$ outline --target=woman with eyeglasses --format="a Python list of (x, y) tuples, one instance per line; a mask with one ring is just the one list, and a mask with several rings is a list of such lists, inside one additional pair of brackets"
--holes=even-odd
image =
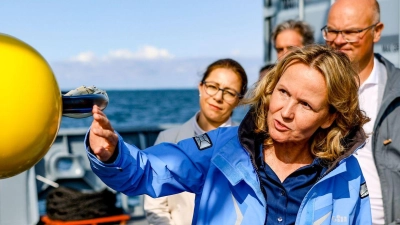
[[(200, 109), (194, 116), (180, 127), (168, 129), (160, 133), (155, 143), (169, 142), (176, 143), (184, 139), (205, 133), (219, 127), (228, 127), (236, 124), (232, 121), (231, 116), (233, 111), (245, 93), (247, 88), (247, 76), (245, 71), (239, 63), (231, 59), (221, 59), (214, 62), (208, 66), (198, 86)], [(191, 224), (192, 220), (195, 202), (195, 194), (187, 192), (164, 197), (154, 198), (145, 195), (144, 200), (144, 206), (149, 224), (154, 225), (184, 225)]]
[(250, 105), (251, 109), (238, 127), (221, 127), (201, 135), (181, 141), (176, 144), (163, 143), (141, 151), (137, 148), (126, 143), (113, 129), (106, 116), (97, 106), (93, 107), (93, 122), (87, 136), (86, 147), (92, 170), (109, 186), (128, 195), (146, 194), (153, 197), (161, 197), (186, 191), (195, 193), (195, 208), (192, 224), (244, 224), (251, 225), (274, 224), (355, 224), (360, 225), (371, 224), (371, 211), (368, 189), (360, 167), (354, 155), (365, 143), (366, 137), (362, 127), (369, 119), (359, 107), (358, 96), (359, 79), (348, 58), (345, 54), (325, 46), (308, 46), (290, 52), (257, 83), (251, 94), (241, 101)]

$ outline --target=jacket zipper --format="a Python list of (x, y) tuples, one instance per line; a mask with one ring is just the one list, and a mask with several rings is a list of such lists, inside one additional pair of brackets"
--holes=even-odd
[(255, 165), (255, 161), (252, 156), (249, 156), (251, 161), (251, 163), (253, 167), (256, 172), (258, 179), (260, 183), (259, 184), (261, 191), (264, 197), (265, 203), (266, 204), (265, 207), (265, 216), (264, 225), (268, 224), (267, 223), (267, 198), (264, 188), (262, 186), (262, 181), (258, 171), (258, 167)]

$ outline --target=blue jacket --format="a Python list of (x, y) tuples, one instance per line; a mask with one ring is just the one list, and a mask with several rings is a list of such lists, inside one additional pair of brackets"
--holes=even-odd
[[(118, 154), (115, 161), (109, 164), (99, 161), (86, 146), (92, 169), (109, 187), (129, 195), (136, 195), (147, 194), (152, 197), (164, 196), (185, 191), (196, 193), (195, 211), (192, 224), (266, 224), (266, 199), (262, 191), (251, 147), (254, 143), (254, 136), (247, 130), (245, 120), (240, 127), (220, 128), (200, 136), (184, 140), (176, 144), (168, 143), (162, 143), (142, 151), (136, 147), (125, 143), (120, 136), (118, 146)], [(304, 198), (297, 215), (296, 224), (371, 224), (371, 216), (369, 198), (364, 179), (357, 161), (351, 154), (360, 146), (352, 146), (351, 151), (346, 152), (341, 159), (331, 165), (325, 176), (314, 185)]]

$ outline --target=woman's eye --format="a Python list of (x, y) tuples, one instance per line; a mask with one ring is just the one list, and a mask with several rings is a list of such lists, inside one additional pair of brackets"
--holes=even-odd
[(235, 97), (236, 95), (234, 92), (225, 90), (225, 94), (230, 96), (231, 97)]
[(310, 105), (306, 102), (300, 102), (301, 105), (308, 109), (312, 109)]
[(217, 87), (213, 85), (208, 85), (208, 88), (212, 90), (217, 90)]
[(288, 95), (287, 91), (283, 89), (280, 89), (278, 90), (281, 94)]

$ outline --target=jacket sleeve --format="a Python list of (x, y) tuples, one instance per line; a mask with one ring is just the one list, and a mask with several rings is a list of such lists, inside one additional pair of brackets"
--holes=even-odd
[[(98, 160), (96, 156), (92, 154), (85, 139), (86, 150), (92, 170), (103, 182), (113, 189), (122, 192), (127, 195), (136, 195), (147, 194), (152, 197), (159, 197), (179, 193), (185, 191), (200, 194), (215, 146), (212, 144), (205, 149), (200, 150), (193, 138), (186, 139), (177, 144), (167, 143), (162, 143), (146, 149), (142, 151), (136, 147), (128, 144), (123, 141), (122, 137), (118, 134), (119, 138), (118, 145), (118, 155), (113, 163), (105, 163)], [(209, 138), (213, 143), (218, 138), (218, 129), (207, 134)], [(89, 137), (87, 133), (86, 139)]]
[[(168, 205), (168, 196), (156, 198), (149, 197), (148, 195), (144, 195), (144, 209), (146, 213), (147, 221), (148, 221), (150, 225), (173, 225), (175, 224), (171, 217), (170, 208)], [(174, 138), (169, 138), (165, 136), (165, 131), (159, 134), (155, 142), (155, 146), (156, 145), (163, 142), (175, 142), (175, 140), (171, 140)]]

